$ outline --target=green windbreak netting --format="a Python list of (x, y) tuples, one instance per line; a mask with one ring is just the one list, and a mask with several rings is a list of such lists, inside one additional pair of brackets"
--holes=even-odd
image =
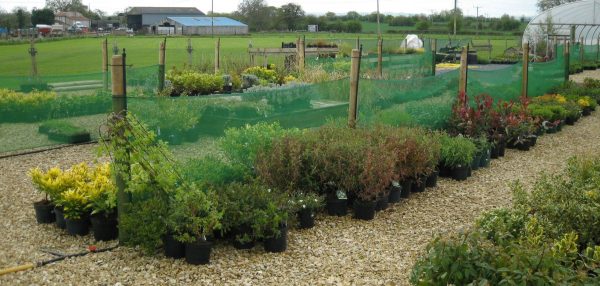
[(531, 97), (540, 96), (551, 91), (552, 88), (558, 86), (564, 82), (566, 72), (563, 52), (563, 48), (561, 45), (558, 49), (557, 57), (553, 60), (548, 62), (530, 63), (528, 77), (529, 77), (528, 84), (528, 95)]
[(598, 45), (585, 45), (584, 48), (584, 61), (587, 62), (596, 62), (600, 59), (598, 58), (600, 54), (599, 52), (600, 46)]
[[(348, 114), (348, 101), (351, 83), (347, 77), (339, 80), (309, 84), (299, 83), (248, 90), (242, 93), (176, 97), (158, 96), (156, 90), (158, 83), (158, 66), (142, 67), (127, 67), (128, 109), (170, 145), (177, 155), (182, 158), (202, 156), (209, 153), (219, 153), (216, 142), (226, 129), (262, 122), (278, 122), (285, 128), (311, 128), (320, 126), (329, 121), (346, 121)], [(45, 76), (41, 82), (55, 82), (74, 83), (95, 79), (94, 88), (65, 90), (57, 92), (36, 92), (25, 95), (5, 90), (0, 91), (0, 153), (66, 143), (70, 140), (80, 139), (87, 133), (92, 140), (98, 137), (111, 109), (111, 92), (103, 88), (103, 75), (99, 73), (55, 78), (51, 81)], [(379, 80), (371, 75), (373, 57), (367, 55), (363, 58), (358, 100), (359, 124), (385, 123), (400, 126), (421, 126), (437, 129), (445, 126), (458, 90), (459, 74), (458, 69), (428, 77), (428, 50), (421, 54), (402, 55), (389, 55), (383, 66), (384, 75), (398, 73)], [(522, 74), (522, 64), (504, 66), (491, 66), (486, 70), (475, 68), (469, 69), (468, 92), (471, 96), (486, 92), (497, 99), (509, 100), (518, 98), (520, 94)], [(529, 73), (529, 91), (531, 96), (539, 96), (564, 80), (564, 60), (560, 56), (556, 60), (544, 63), (531, 63)], [(55, 128), (65, 130), (67, 134), (52, 134), (48, 130)], [(397, 76), (403, 68), (412, 71), (411, 76)], [(342, 65), (349, 70), (349, 64), (331, 60), (332, 65)]]
[[(111, 90), (105, 88), (103, 73), (92, 73), (64, 76), (54, 76), (38, 77), (34, 79), (27, 77), (0, 77), (0, 153), (58, 145), (63, 144), (84, 142), (98, 139), (101, 125), (106, 122), (107, 116), (112, 110)], [(157, 87), (158, 71), (157, 66), (149, 67), (130, 67), (126, 68), (128, 95), (153, 96)], [(25, 86), (37, 91), (23, 93), (19, 91)], [(110, 73), (106, 84), (110, 88)]]
[(579, 43), (574, 43), (576, 44), (571, 45), (569, 52), (570, 57), (569, 58), (570, 63), (571, 65), (576, 64), (582, 64), (581, 60), (581, 56), (580, 51), (581, 47)]
[(364, 79), (360, 81), (359, 90), (359, 123), (383, 123), (398, 126), (421, 126), (433, 129), (439, 129), (444, 128), (451, 112), (451, 107), (457, 94), (459, 74), (457, 69), (434, 77), (428, 77), (400, 80), (374, 80)]
[(521, 93), (522, 73), (522, 63), (518, 63), (513, 65), (503, 66), (497, 68), (485, 70), (469, 69), (468, 74), (467, 94), (471, 96), (482, 94), (489, 94), (497, 100), (509, 100), (518, 99)]

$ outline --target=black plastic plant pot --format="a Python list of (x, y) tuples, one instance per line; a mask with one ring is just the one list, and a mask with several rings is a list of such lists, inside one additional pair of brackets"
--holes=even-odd
[(90, 217), (91, 224), (93, 233), (95, 240), (100, 241), (108, 241), (116, 239), (118, 237), (117, 218), (116, 213), (112, 213), (108, 215), (103, 213), (95, 214)]
[(243, 242), (239, 241), (236, 237), (240, 237), (240, 238), (245, 236), (252, 237), (253, 231), (252, 227), (248, 224), (244, 224), (239, 226), (232, 232), (233, 234), (233, 238), (232, 236), (233, 241), (232, 243), (235, 249), (251, 249), (255, 246), (255, 242), (253, 239), (249, 241)]
[(530, 144), (531, 147), (534, 147), (537, 143), (538, 136), (537, 138), (537, 136), (533, 136), (528, 139), (528, 140)]
[(299, 228), (304, 229), (312, 228), (315, 225), (314, 212), (312, 209), (306, 208), (302, 208), (304, 209), (299, 210), (297, 214), (298, 218)]
[(568, 125), (575, 125), (575, 119), (572, 117), (570, 116), (565, 119), (565, 123)]
[(404, 198), (409, 198), (411, 192), (413, 181), (409, 179), (405, 179), (405, 180), (401, 182), (401, 197)]
[(593, 111), (589, 108), (587, 107), (582, 110), (582, 114), (583, 116), (587, 116), (591, 115), (591, 111)]
[(354, 218), (362, 220), (373, 220), (375, 216), (376, 201), (366, 201), (356, 200), (353, 205), (354, 213)]
[(490, 158), (493, 159), (498, 159), (499, 157), (499, 146), (500, 145), (496, 144), (491, 148), (490, 153)]
[(57, 206), (54, 208), (55, 220), (56, 226), (61, 229), (66, 229), (66, 223), (62, 207)]
[(506, 143), (502, 143), (498, 149), (498, 157), (504, 157), (504, 154), (506, 154)]
[(400, 184), (396, 182), (397, 183), (392, 184), (389, 189), (388, 203), (397, 203), (401, 201), (401, 198), (402, 188)]
[(68, 234), (75, 236), (75, 235), (84, 236), (88, 234), (89, 233), (89, 229), (90, 223), (89, 217), (82, 217), (78, 219), (73, 219), (65, 218), (66, 223), (66, 227)]
[(163, 237), (163, 241), (164, 255), (167, 257), (177, 259), (184, 258), (185, 256), (185, 244), (175, 239), (173, 235), (169, 234)]
[(348, 211), (348, 204), (347, 199), (341, 199), (334, 197), (329, 197), (326, 204), (327, 211), (329, 215), (334, 216), (343, 216), (347, 215)]
[(471, 163), (471, 168), (473, 171), (478, 170), (480, 165), (481, 157), (483, 157), (482, 154), (480, 154), (476, 153), (473, 157), (473, 159)]
[(389, 206), (389, 196), (387, 195), (383, 195), (379, 197), (376, 202), (376, 211), (381, 211), (386, 210)]
[(286, 224), (281, 224), (279, 229), (280, 233), (279, 236), (270, 237), (265, 239), (264, 241), (264, 245), (265, 251), (269, 252), (276, 253), (284, 252), (287, 248), (287, 233), (288, 229)]
[(413, 181), (411, 188), (411, 192), (416, 193), (420, 193), (425, 191), (426, 183), (426, 177), (422, 176), (419, 177), (419, 178)]
[(491, 159), (491, 154), (490, 150), (485, 150), (483, 154), (481, 154), (479, 165), (480, 168), (485, 168), (489, 167)]
[(530, 149), (530, 145), (528, 141), (529, 140), (524, 140), (520, 142), (517, 142), (515, 145), (518, 150), (525, 151), (529, 151)]
[(443, 164), (442, 163), (439, 167), (439, 176), (442, 177), (451, 177), (452, 175), (452, 169), (447, 166)]
[(469, 166), (465, 166), (467, 165), (463, 166), (457, 166), (452, 169), (452, 178), (455, 180), (462, 181), (467, 179), (468, 177), (469, 170)]
[(439, 172), (437, 170), (429, 174), (429, 175), (426, 180), (426, 187), (429, 188), (433, 188), (437, 186), (438, 176)]
[(202, 265), (210, 263), (210, 258), (212, 247), (212, 242), (203, 239), (199, 239), (192, 243), (185, 243), (185, 259), (187, 263), (194, 265)]
[(36, 219), (37, 223), (42, 224), (47, 224), (51, 223), (55, 221), (54, 208), (54, 206), (50, 201), (44, 200), (40, 201), (38, 201), (33, 204), (36, 216)]

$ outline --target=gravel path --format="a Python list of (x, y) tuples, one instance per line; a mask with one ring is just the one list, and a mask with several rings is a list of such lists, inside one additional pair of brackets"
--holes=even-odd
[[(531, 184), (541, 171), (552, 172), (561, 170), (570, 156), (598, 150), (600, 146), (600, 111), (579, 121), (576, 126), (566, 126), (561, 133), (543, 136), (532, 151), (524, 152), (509, 150), (504, 158), (492, 161), (491, 167), (478, 171), (464, 183), (442, 179), (438, 187), (419, 194), (377, 215), (375, 220), (369, 222), (353, 220), (349, 216), (343, 218), (320, 216), (314, 229), (306, 230), (291, 230), (288, 251), (282, 254), (267, 254), (259, 247), (249, 251), (234, 250), (230, 245), (218, 245), (214, 250), (210, 266), (191, 266), (180, 260), (167, 259), (162, 256), (146, 257), (134, 249), (120, 248), (114, 251), (70, 259), (33, 270), (0, 276), (0, 285), (248, 285), (407, 285), (413, 263), (426, 245), (436, 234), (456, 231), (470, 226), (481, 212), (510, 204), (511, 196), (508, 186), (513, 180), (520, 180), (526, 184)], [(0, 242), (0, 268), (8, 267), (52, 257), (41, 252), (42, 247), (70, 253), (81, 251), (94, 242), (91, 236), (80, 238), (71, 237), (51, 226), (36, 224), (31, 203), (39, 198), (26, 175), (28, 169), (37, 166), (45, 168), (58, 164), (65, 167), (83, 160), (93, 161), (93, 145), (87, 145), (16, 157), (0, 159), (0, 221), (3, 236)], [(112, 243), (100, 243), (100, 248)]]

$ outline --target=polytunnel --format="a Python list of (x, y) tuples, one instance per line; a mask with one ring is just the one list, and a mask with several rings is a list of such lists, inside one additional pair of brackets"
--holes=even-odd
[(523, 42), (527, 42), (531, 44), (536, 44), (540, 42), (548, 42), (570, 40), (573, 42), (579, 42), (583, 41), (585, 45), (593, 45), (597, 44), (600, 37), (600, 0), (583, 0), (565, 4), (551, 8), (543, 12), (532, 19), (524, 31)]

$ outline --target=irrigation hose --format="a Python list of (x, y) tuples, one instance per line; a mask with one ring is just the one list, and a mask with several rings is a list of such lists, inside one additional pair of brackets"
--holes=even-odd
[(114, 249), (118, 247), (118, 245), (114, 246), (100, 249), (98, 249), (94, 246), (89, 246), (87, 251), (73, 254), (63, 255), (57, 257), (52, 259), (41, 261), (34, 263), (29, 263), (17, 266), (7, 268), (3, 269), (0, 269), (0, 276), (12, 273), (28, 270), (35, 268), (40, 267), (59, 261), (61, 261), (67, 258), (75, 257), (84, 256), (91, 253), (97, 253), (109, 251)]

